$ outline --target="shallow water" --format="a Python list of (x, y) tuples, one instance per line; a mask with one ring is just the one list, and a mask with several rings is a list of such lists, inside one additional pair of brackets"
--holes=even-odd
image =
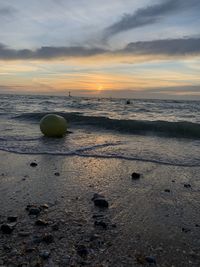
[[(27, 96), (1, 95), (0, 104), (0, 149), (6, 151), (24, 154), (47, 154), (58, 155), (106, 158), (120, 158), (130, 160), (136, 160), (181, 166), (200, 166), (199, 152), (200, 150), (200, 101), (194, 101), (131, 100), (131, 104), (127, 105), (125, 99), (106, 99), (69, 97)], [(43, 137), (39, 129), (39, 121), (43, 115), (54, 112), (59, 113), (67, 118), (72, 132), (61, 139), (53, 139)]]

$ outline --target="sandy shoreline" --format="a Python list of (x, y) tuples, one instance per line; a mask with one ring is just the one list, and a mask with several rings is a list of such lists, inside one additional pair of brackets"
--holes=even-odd
[[(0, 215), (1, 225), (7, 220), (7, 216), (18, 215), (17, 222), (11, 235), (0, 233), (0, 266), (90, 266), (94, 267), (107, 266), (149, 266), (148, 262), (143, 259), (147, 256), (154, 256), (158, 266), (169, 267), (176, 266), (199, 266), (200, 260), (200, 215), (199, 211), (200, 207), (199, 198), (200, 185), (199, 174), (200, 168), (193, 168), (166, 166), (156, 164), (115, 159), (104, 159), (39, 155), (21, 155), (4, 152), (0, 152)], [(102, 193), (109, 202), (109, 208), (104, 210), (97, 208), (91, 200), (94, 193)], [(42, 205), (48, 203), (49, 208), (41, 211), (38, 217), (30, 216), (25, 209), (28, 204)], [(45, 234), (52, 234), (52, 242), (48, 243), (38, 240)], [(141, 173), (142, 177), (137, 181), (131, 180), (131, 173), (135, 171)], [(34, 226), (35, 221), (40, 218), (48, 222), (48, 226)], [(50, 253), (48, 259), (44, 259), (40, 254), (45, 251)], [(107, 226), (94, 225), (96, 221), (103, 221)], [(30, 162), (37, 162), (37, 167), (31, 167)], [(51, 230), (54, 224), (58, 225), (58, 229)], [(26, 232), (28, 236), (21, 236), (22, 231)], [(191, 188), (183, 187), (189, 183)], [(59, 172), (59, 176), (54, 175)]]

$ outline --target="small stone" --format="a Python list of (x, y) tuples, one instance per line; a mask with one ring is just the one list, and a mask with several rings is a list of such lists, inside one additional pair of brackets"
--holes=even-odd
[(16, 216), (8, 216), (7, 219), (9, 222), (16, 222), (18, 217)]
[(134, 179), (139, 179), (141, 175), (139, 174), (141, 173), (133, 172), (131, 176), (133, 180)]
[(191, 231), (191, 229), (183, 227), (182, 230), (182, 232), (187, 233)]
[(108, 228), (108, 224), (105, 222), (101, 220), (102, 221), (95, 221), (94, 224), (96, 226), (100, 226), (104, 229), (107, 229)]
[(150, 264), (156, 264), (156, 260), (155, 257), (151, 256), (146, 256), (145, 258), (146, 262), (148, 262)]
[(54, 240), (54, 238), (52, 234), (47, 234), (47, 233), (43, 236), (42, 240), (46, 243), (49, 244), (53, 242)]
[(49, 207), (49, 205), (45, 203), (45, 204), (40, 205), (41, 208), (44, 209), (48, 209)]
[(186, 188), (191, 188), (191, 185), (189, 183), (185, 183), (184, 186)]
[(38, 164), (35, 162), (31, 162), (30, 165), (32, 167), (36, 167)]
[(97, 193), (94, 193), (92, 199), (90, 200), (94, 201), (95, 199), (102, 198), (106, 198), (102, 195)]
[(36, 207), (36, 208), (33, 207), (29, 209), (29, 215), (39, 215), (41, 211), (41, 209)]
[(12, 225), (8, 224), (4, 224), (2, 225), (1, 226), (1, 231), (5, 234), (11, 234), (12, 233), (14, 229)]
[(38, 219), (35, 223), (35, 225), (40, 226), (47, 226), (48, 224), (48, 222), (44, 220), (40, 219)]
[(11, 251), (11, 247), (8, 245), (4, 244), (3, 247), (3, 249), (7, 251)]
[(51, 252), (47, 251), (43, 250), (45, 251), (41, 251), (39, 254), (40, 257), (44, 259), (48, 259), (50, 257), (50, 253)]
[(29, 246), (25, 248), (25, 252), (30, 253), (34, 252), (36, 249), (33, 247)]
[(165, 189), (164, 192), (170, 193), (170, 189)]
[(78, 245), (77, 248), (77, 254), (82, 257), (87, 257), (88, 253), (89, 253), (87, 248), (83, 245)]
[(18, 234), (19, 236), (24, 237), (28, 236), (32, 233), (31, 232), (25, 231), (20, 231)]
[(102, 214), (95, 214), (91, 217), (94, 219), (101, 218), (105, 216)]
[(107, 200), (103, 198), (95, 198), (94, 201), (95, 206), (97, 206), (103, 208), (108, 208), (109, 204)]
[(42, 242), (43, 240), (44, 239), (40, 236), (33, 236), (32, 242), (35, 244), (38, 244)]
[(195, 224), (195, 227), (200, 227), (200, 225), (199, 224)]
[(55, 172), (54, 175), (56, 176), (60, 176), (60, 173), (59, 172)]

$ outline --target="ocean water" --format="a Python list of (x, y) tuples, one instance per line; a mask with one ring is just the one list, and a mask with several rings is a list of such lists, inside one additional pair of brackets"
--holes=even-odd
[[(45, 154), (86, 157), (107, 158), (118, 158), (126, 160), (134, 160), (181, 166), (200, 166), (200, 101), (145, 100), (130, 99), (130, 104), (126, 104), (126, 99), (99, 98), (87, 98), (59, 96), (0, 95), (0, 150), (23, 154)], [(70, 134), (69, 132), (64, 138), (47, 138), (42, 135), (39, 128), (39, 122), (42, 117), (49, 113), (54, 113), (62, 115), (68, 120)]]

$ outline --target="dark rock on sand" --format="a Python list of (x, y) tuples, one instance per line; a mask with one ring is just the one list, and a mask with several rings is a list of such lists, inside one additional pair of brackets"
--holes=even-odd
[(139, 179), (141, 175), (139, 174), (141, 173), (133, 172), (131, 176), (133, 180), (134, 179), (135, 181), (135, 179)]
[(96, 198), (94, 201), (95, 206), (97, 206), (103, 208), (108, 208), (109, 206), (109, 205), (108, 201), (103, 198)]
[(4, 224), (2, 225), (1, 226), (1, 231), (5, 234), (11, 234), (13, 232), (14, 228), (12, 225), (8, 224)]
[(16, 222), (18, 217), (19, 216), (8, 216), (7, 219), (7, 221), (12, 222)]
[(189, 183), (185, 183), (184, 186), (186, 188), (191, 188), (191, 185)]
[(170, 193), (170, 189), (165, 189), (164, 192)]
[(38, 219), (35, 223), (35, 225), (40, 226), (47, 226), (49, 223), (47, 221), (40, 219)]
[(156, 261), (155, 257), (151, 256), (146, 256), (145, 258), (146, 262), (148, 262), (150, 264), (155, 264), (156, 266)]
[(96, 193), (95, 193), (92, 198), (91, 200), (94, 202), (94, 205), (102, 208), (108, 208), (109, 204), (108, 202), (103, 195)]
[(51, 252), (47, 251), (43, 250), (45, 251), (41, 251), (39, 254), (40, 257), (44, 259), (48, 259), (50, 257), (50, 253)]
[(87, 257), (87, 256), (89, 252), (85, 245), (78, 245), (77, 248), (77, 254), (82, 257)]
[(187, 233), (191, 231), (191, 229), (183, 227), (182, 230), (182, 232)]
[(40, 236), (33, 236), (32, 243), (34, 244), (38, 244), (42, 242), (43, 240), (44, 239)]
[(91, 217), (94, 219), (101, 218), (105, 216), (102, 214), (95, 214)]
[(24, 237), (30, 236), (31, 232), (25, 231), (20, 231), (18, 234), (19, 236)]
[(49, 205), (45, 203), (45, 204), (40, 205), (40, 208), (44, 209), (48, 209), (49, 207)]
[(49, 244), (53, 242), (54, 240), (54, 238), (52, 234), (45, 233), (42, 239), (45, 243)]
[(60, 176), (60, 173), (59, 172), (55, 172), (54, 175), (56, 176)]
[(38, 164), (35, 162), (31, 162), (30, 165), (32, 167), (36, 167)]
[(29, 215), (39, 215), (41, 211), (41, 209), (36, 207), (33, 207), (29, 209)]
[(93, 201), (98, 198), (106, 198), (102, 195), (97, 193), (94, 193), (92, 199), (91, 200)]

